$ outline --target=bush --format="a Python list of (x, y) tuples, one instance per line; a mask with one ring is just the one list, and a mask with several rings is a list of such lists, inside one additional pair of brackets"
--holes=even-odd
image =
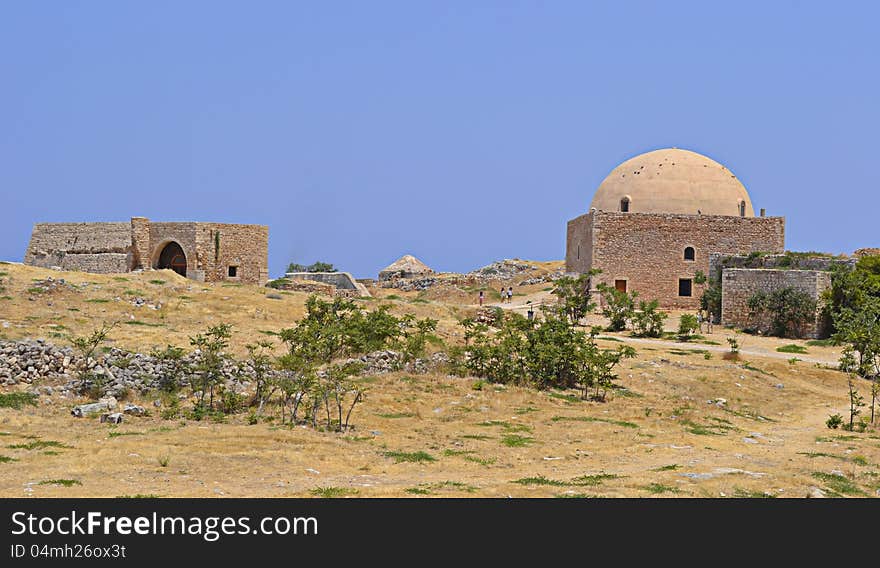
[(844, 423), (842, 416), (839, 414), (835, 414), (830, 416), (826, 422), (826, 426), (830, 429), (837, 429)]
[(632, 292), (631, 295), (603, 284), (599, 284), (598, 288), (602, 296), (604, 306), (602, 310), (603, 315), (610, 320), (608, 331), (621, 331), (626, 329), (626, 324), (634, 315), (636, 292)]
[(680, 340), (685, 341), (689, 340), (694, 332), (698, 330), (699, 326), (697, 316), (693, 314), (683, 314), (681, 317), (677, 335)]
[(574, 325), (595, 308), (595, 304), (591, 302), (590, 286), (591, 278), (594, 272), (579, 275), (577, 278), (566, 276), (561, 277), (554, 282), (555, 286), (551, 293), (557, 296), (562, 311)]
[(660, 338), (663, 334), (663, 323), (667, 319), (668, 314), (658, 309), (659, 304), (657, 300), (653, 300), (649, 302), (640, 301), (638, 310), (633, 313), (632, 320), (632, 324), (635, 336), (640, 337)]
[(333, 264), (319, 261), (307, 266), (295, 263), (290, 263), (287, 269), (287, 272), (308, 272), (312, 273), (323, 272), (336, 272), (337, 270)]
[(786, 287), (772, 292), (758, 292), (749, 299), (748, 304), (753, 327), (756, 331), (770, 335), (781, 337), (803, 337), (807, 324), (815, 320), (817, 313), (817, 302), (810, 297), (807, 293), (790, 287)]

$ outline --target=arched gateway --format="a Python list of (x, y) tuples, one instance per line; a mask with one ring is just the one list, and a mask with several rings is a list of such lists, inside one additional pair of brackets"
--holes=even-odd
[(156, 268), (161, 269), (171, 269), (182, 276), (186, 277), (187, 273), (187, 263), (185, 254), (182, 248), (177, 242), (171, 241), (164, 246), (159, 256)]

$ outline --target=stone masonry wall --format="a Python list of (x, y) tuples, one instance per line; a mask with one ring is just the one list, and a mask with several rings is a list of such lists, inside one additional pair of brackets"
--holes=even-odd
[[(133, 217), (129, 223), (43, 223), (35, 225), (24, 262), (30, 265), (102, 273), (119, 273), (139, 269), (158, 268), (161, 253), (170, 242), (175, 242), (182, 248), (187, 262), (187, 278), (208, 282), (225, 280), (263, 285), (268, 279), (268, 227), (260, 225), (183, 222), (153, 222), (143, 217)], [(230, 278), (228, 269), (232, 266), (236, 268), (236, 275)], [(219, 248), (214, 237), (219, 233)]]
[[(229, 281), (256, 284), (264, 284), (268, 279), (268, 226), (257, 225), (208, 223), (198, 223), (195, 231), (196, 241), (196, 252), (205, 281)], [(236, 267), (236, 277), (228, 276), (230, 266)], [(219, 248), (216, 236), (219, 233)]]
[(592, 215), (588, 213), (569, 221), (567, 225), (566, 246), (566, 272), (571, 273), (585, 273), (589, 271), (592, 260), (592, 227), (593, 219)]
[[(746, 269), (732, 268), (724, 268), (722, 274), (722, 324), (748, 328), (752, 323), (748, 306), (749, 299), (757, 292), (769, 292), (790, 287), (807, 293), (814, 300), (818, 301), (825, 290), (831, 287), (831, 272), (815, 270)], [(820, 306), (817, 312), (816, 319), (809, 324), (805, 330), (805, 337), (818, 338), (821, 334)]]
[[(745, 254), (755, 251), (782, 252), (784, 248), (784, 217), (750, 217), (604, 212), (592, 212), (592, 230), (581, 229), (583, 235), (591, 235), (592, 243), (572, 241), (569, 246), (581, 245), (582, 257), (584, 248), (591, 247), (591, 267), (603, 270), (594, 280), (594, 286), (601, 282), (613, 287), (616, 280), (626, 280), (628, 291), (637, 291), (643, 300), (657, 299), (664, 308), (697, 309), (703, 286), (693, 283), (691, 297), (679, 297), (679, 279), (693, 279), (698, 270), (708, 275), (710, 253)], [(695, 260), (684, 260), (685, 247), (694, 247)]]
[(747, 255), (733, 255), (713, 253), (710, 257), (710, 277), (719, 274), (721, 269), (732, 268), (765, 269), (807, 270), (830, 271), (836, 266), (854, 266), (857, 260), (854, 258), (826, 256), (808, 253)]
[(39, 223), (34, 225), (29, 245), (24, 258), (25, 264), (43, 267), (60, 267), (66, 270), (77, 270), (100, 273), (126, 272), (131, 269), (131, 229), (129, 223)]

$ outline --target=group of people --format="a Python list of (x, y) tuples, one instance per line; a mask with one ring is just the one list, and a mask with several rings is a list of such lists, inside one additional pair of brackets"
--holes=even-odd
[[(512, 303), (513, 293), (513, 289), (511, 285), (505, 289), (502, 285), (500, 292), (501, 303)], [(484, 301), (484, 291), (480, 289), (479, 294), (479, 305), (482, 306)]]

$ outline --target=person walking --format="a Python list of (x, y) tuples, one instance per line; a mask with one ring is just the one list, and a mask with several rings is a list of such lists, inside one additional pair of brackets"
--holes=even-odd
[(483, 306), (484, 294), (483, 290), (480, 290), (479, 293), (479, 304), (481, 307)]
[(508, 303), (512, 303), (513, 291), (512, 286), (510, 287), (508, 287), (507, 295), (508, 299)]
[(506, 296), (506, 292), (504, 287), (502, 285), (500, 293), (501, 297), (501, 302), (502, 304), (505, 303)]

